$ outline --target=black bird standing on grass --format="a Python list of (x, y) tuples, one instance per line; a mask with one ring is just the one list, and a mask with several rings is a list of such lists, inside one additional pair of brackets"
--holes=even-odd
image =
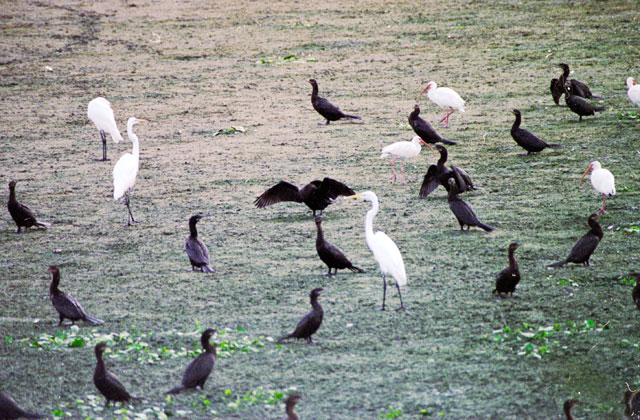
[(509, 266), (501, 271), (497, 276), (496, 281), (496, 286), (493, 293), (497, 293), (500, 297), (503, 294), (508, 294), (512, 295), (521, 278), (518, 262), (514, 254), (519, 245), (518, 243), (514, 242), (509, 245), (508, 250), (508, 256)]
[(512, 111), (516, 118), (511, 129), (511, 135), (517, 144), (526, 150), (528, 154), (541, 151), (547, 147), (557, 148), (562, 147), (560, 144), (548, 144), (532, 133), (525, 129), (520, 128), (521, 122), (521, 113), (517, 108)]
[(640, 390), (632, 391), (629, 388), (625, 393), (624, 400), (625, 406), (625, 410), (624, 414), (631, 420), (640, 420)]
[(315, 221), (317, 228), (316, 249), (319, 257), (328, 267), (327, 277), (332, 275), (331, 269), (335, 269), (333, 274), (337, 274), (337, 269), (349, 269), (354, 272), (363, 273), (365, 271), (353, 265), (343, 253), (340, 249), (330, 243), (325, 241), (321, 224), (323, 217), (321, 216), (316, 216)]
[(573, 415), (572, 410), (574, 406), (580, 403), (579, 401), (574, 399), (569, 399), (571, 400), (566, 400), (563, 405), (563, 411), (567, 420), (575, 420), (574, 416)]
[(9, 199), (7, 204), (8, 210), (18, 228), (16, 233), (20, 233), (21, 227), (25, 227), (25, 233), (27, 228), (34, 226), (49, 228), (52, 224), (45, 222), (38, 222), (35, 217), (32, 211), (26, 206), (17, 201), (15, 195), (15, 186), (17, 181), (13, 180), (9, 182)]
[(452, 145), (458, 144), (456, 142), (450, 141), (442, 138), (429, 123), (420, 117), (419, 118), (420, 110), (419, 105), (416, 104), (413, 111), (409, 114), (408, 120), (410, 125), (414, 131), (421, 139), (427, 143), (434, 144), (438, 142), (445, 144)]
[(587, 221), (591, 229), (585, 235), (581, 237), (571, 250), (566, 259), (549, 265), (546, 267), (559, 267), (568, 263), (583, 264), (586, 266), (590, 265), (589, 259), (603, 237), (603, 230), (596, 220), (600, 213), (593, 213), (588, 217)]
[(560, 99), (564, 93), (564, 89), (559, 79), (555, 78), (554, 77), (551, 81), (550, 85), (550, 89), (552, 96), (553, 99), (556, 104), (556, 105), (560, 105), (559, 102)]
[(640, 273), (634, 273), (629, 273), (629, 277), (634, 278), (636, 283), (633, 289), (632, 294), (633, 299), (635, 304), (639, 311), (640, 309)]
[(254, 203), (259, 208), (263, 208), (281, 202), (293, 202), (304, 203), (313, 211), (313, 215), (316, 216), (316, 210), (321, 212), (339, 196), (349, 196), (355, 194), (353, 190), (344, 184), (331, 178), (326, 177), (321, 181), (315, 180), (301, 188), (285, 181), (281, 181), (277, 184), (266, 191), (257, 198)]
[[(344, 114), (341, 110), (326, 99), (318, 96), (318, 86), (316, 80), (312, 78), (307, 80), (312, 86), (312, 90), (311, 101), (314, 108), (318, 113), (326, 119), (325, 125), (330, 124), (330, 121), (335, 121), (343, 118), (356, 119), (361, 119), (361, 117), (359, 116)], [(322, 123), (318, 124), (322, 126)]]
[(574, 94), (571, 87), (564, 85), (565, 97), (565, 101), (570, 110), (580, 116), (578, 122), (580, 122), (583, 116), (595, 115), (595, 112), (604, 110), (604, 107), (596, 107), (583, 98)]
[(293, 333), (284, 336), (278, 339), (277, 343), (280, 343), (285, 340), (291, 338), (302, 339), (306, 339), (309, 344), (315, 344), (311, 337), (321, 326), (323, 318), (323, 309), (318, 300), (319, 295), (323, 292), (323, 288), (316, 288), (311, 291), (310, 296), (310, 301), (312, 308), (312, 310), (303, 316), (298, 323), (296, 328)]
[(452, 165), (450, 169), (445, 166), (448, 156), (447, 150), (444, 146), (437, 145), (435, 146), (440, 153), (440, 157), (436, 165), (430, 165), (424, 177), (419, 194), (419, 198), (425, 198), (439, 186), (437, 185), (442, 185), (449, 192), (449, 186), (448, 182), (449, 178), (453, 178), (456, 183), (457, 191), (460, 193), (470, 190), (475, 190), (479, 189), (474, 186), (470, 177), (465, 171)]
[(139, 400), (142, 398), (130, 395), (124, 386), (117, 377), (106, 369), (103, 359), (103, 354), (107, 347), (106, 343), (102, 342), (97, 344), (94, 349), (97, 361), (93, 376), (93, 380), (96, 387), (106, 399), (106, 403), (105, 406), (108, 406), (110, 402), (127, 402), (132, 399)]
[(103, 320), (89, 316), (85, 312), (80, 304), (72, 295), (64, 293), (58, 289), (60, 278), (60, 269), (56, 266), (51, 266), (47, 269), (51, 275), (51, 280), (49, 292), (49, 296), (52, 304), (59, 314), (59, 326), (63, 324), (64, 319), (66, 318), (72, 321), (72, 324), (79, 320), (96, 325), (104, 324)]
[(38, 419), (47, 418), (45, 414), (30, 413), (21, 408), (15, 400), (11, 396), (4, 392), (0, 391), (0, 420), (32, 419)]
[(286, 406), (285, 411), (287, 416), (287, 420), (300, 420), (300, 418), (295, 411), (295, 405), (303, 398), (297, 394), (290, 394), (285, 401)]
[(198, 237), (196, 225), (200, 219), (209, 216), (207, 215), (193, 215), (189, 221), (190, 235), (186, 241), (185, 246), (185, 250), (192, 266), (192, 272), (197, 268), (206, 273), (215, 273), (216, 270), (210, 265), (208, 250), (206, 246)]
[(558, 66), (563, 69), (563, 73), (558, 80), (559, 80), (560, 86), (569, 85), (571, 89), (573, 94), (587, 99), (596, 98), (601, 98), (601, 96), (592, 94), (587, 84), (576, 79), (568, 79), (571, 72), (569, 66), (565, 63), (559, 63)]
[(467, 225), (467, 230), (469, 230), (471, 226), (477, 226), (488, 232), (495, 229), (491, 226), (484, 224), (478, 220), (477, 216), (472, 207), (465, 202), (458, 198), (456, 183), (454, 178), (449, 178), (449, 190), (448, 201), (451, 210), (457, 219), (461, 227), (461, 231), (465, 230), (463, 225)]
[(216, 358), (216, 347), (209, 342), (211, 336), (217, 331), (213, 329), (206, 329), (201, 336), (201, 342), (204, 352), (191, 361), (185, 371), (180, 385), (165, 393), (168, 394), (176, 394), (186, 388), (198, 388), (203, 389), (205, 382), (209, 376), (214, 366)]

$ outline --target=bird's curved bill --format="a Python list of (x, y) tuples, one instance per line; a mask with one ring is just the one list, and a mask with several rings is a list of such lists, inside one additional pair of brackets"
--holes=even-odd
[(418, 96), (417, 99), (418, 102), (420, 100), (422, 95), (427, 91), (430, 85), (428, 83), (427, 87), (424, 88)]
[(421, 139), (420, 138), (421, 143), (427, 147), (431, 150), (434, 156), (436, 156), (436, 154), (434, 150), (428, 143)]
[(580, 183), (582, 183), (585, 176), (591, 171), (592, 167), (592, 165), (590, 165), (584, 173), (581, 179)]

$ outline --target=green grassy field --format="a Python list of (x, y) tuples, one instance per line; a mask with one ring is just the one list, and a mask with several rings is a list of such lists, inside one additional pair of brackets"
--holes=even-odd
[[(282, 397), (295, 389), (304, 396), (298, 407), (301, 419), (561, 419), (563, 401), (573, 397), (583, 402), (574, 411), (579, 419), (619, 419), (625, 387), (640, 388), (640, 325), (626, 274), (639, 269), (639, 110), (626, 99), (626, 77), (639, 78), (640, 12), (635, 1), (551, 1), (350, 2), (312, 6), (293, 1), (239, 3), (226, 0), (175, 5), (170, 2), (7, 2), (0, 21), (0, 94), (4, 119), (0, 131), (0, 180), (20, 179), (16, 196), (53, 227), (18, 235), (7, 211), (0, 232), (0, 386), (24, 406), (66, 419), (166, 418), (273, 419), (284, 416)], [(396, 241), (404, 257), (409, 286), (402, 290), (407, 312), (381, 312), (381, 275), (363, 237), (366, 203), (347, 200), (328, 207), (323, 224), (327, 240), (341, 248), (366, 274), (343, 273), (328, 279), (315, 251), (315, 225), (307, 207), (287, 203), (256, 210), (252, 200), (283, 178), (300, 186), (326, 175), (344, 182), (357, 191), (376, 191), (382, 207), (373, 224)], [(457, 145), (449, 147), (449, 163), (464, 168), (482, 189), (462, 196), (495, 231), (459, 232), (441, 187), (423, 201), (417, 195), (426, 168), (436, 160), (427, 149), (405, 167), (408, 185), (392, 185), (388, 162), (378, 159), (381, 146), (413, 137), (407, 119), (418, 93), (431, 80), (457, 90), (467, 102), (467, 112), (452, 115), (449, 130), (435, 124), (445, 112), (424, 98), (421, 115)], [(113, 202), (111, 172), (118, 157), (131, 149), (131, 142), (108, 143), (110, 162), (93, 161), (101, 155), (99, 135), (86, 116), (87, 103), (97, 95), (109, 98), (122, 131), (130, 115), (150, 121), (135, 128), (141, 143), (141, 162), (131, 208), (141, 223), (127, 229), (124, 205)], [(600, 207), (601, 197), (579, 177), (596, 158), (616, 176), (618, 196), (607, 201), (607, 213), (599, 219), (606, 233), (589, 267), (545, 268), (563, 257), (587, 230), (586, 217)], [(589, 84), (607, 110), (576, 124), (576, 115), (552, 103), (548, 80), (559, 75), (558, 62), (570, 63), (575, 77)], [(178, 384), (205, 327), (218, 328), (219, 358), (205, 389), (167, 398), (162, 393)], [(92, 383), (93, 345), (105, 339), (112, 345), (106, 364), (143, 403), (108, 409)], [(103, 326), (57, 327), (57, 315), (48, 299), (48, 265), (61, 266), (61, 289), (74, 295), (89, 314), (106, 320)], [(322, 345), (274, 344), (308, 309), (308, 293), (322, 286), (325, 322), (314, 338)], [(218, 273), (192, 273), (183, 249), (191, 214), (212, 213), (198, 225)], [(496, 274), (507, 264), (506, 249), (513, 240), (522, 245), (517, 252), (523, 278), (512, 299), (500, 299), (491, 294)], [(309, 76), (318, 79), (320, 93), (348, 112), (363, 116), (363, 123), (339, 122), (325, 127), (310, 105)], [(515, 107), (523, 112), (523, 126), (547, 141), (565, 146), (525, 157), (509, 135)], [(391, 309), (400, 305), (394, 286), (386, 297)], [(245, 133), (222, 134), (234, 125), (246, 128)]]

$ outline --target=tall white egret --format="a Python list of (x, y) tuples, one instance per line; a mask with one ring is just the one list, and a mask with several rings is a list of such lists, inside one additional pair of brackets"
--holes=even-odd
[(455, 108), (461, 112), (465, 112), (465, 101), (461, 98), (459, 94), (452, 89), (445, 87), (438, 87), (436, 83), (431, 80), (417, 98), (419, 99), (426, 92), (429, 99), (438, 106), (444, 108), (448, 108), (446, 114), (439, 122), (446, 121), (446, 127), (449, 128), (448, 121), (449, 117), (454, 111)]
[(390, 164), (393, 173), (392, 184), (395, 184), (396, 178), (396, 174), (393, 163), (400, 158), (401, 168), (402, 184), (406, 184), (403, 167), (403, 162), (414, 157), (418, 156), (421, 150), (421, 144), (423, 144), (429, 148), (433, 153), (433, 148), (418, 136), (414, 136), (411, 141), (402, 141), (393, 143), (381, 149), (380, 159), (391, 158)]
[(613, 175), (609, 170), (602, 168), (600, 163), (597, 161), (593, 161), (584, 173), (580, 182), (581, 183), (586, 175), (591, 171), (590, 181), (594, 189), (604, 196), (602, 206), (599, 212), (602, 215), (605, 211), (605, 204), (607, 196), (611, 196), (615, 195), (615, 180)]
[(640, 106), (640, 85), (636, 84), (634, 79), (633, 77), (629, 77), (626, 82), (628, 89), (627, 95), (631, 101), (632, 102), (637, 105)]
[(133, 125), (146, 122), (146, 120), (139, 119), (132, 117), (127, 121), (127, 132), (129, 139), (133, 142), (132, 153), (125, 153), (118, 161), (114, 167), (113, 172), (114, 195), (114, 200), (118, 200), (125, 195), (124, 203), (128, 211), (128, 226), (136, 222), (134, 219), (130, 209), (130, 192), (135, 183), (139, 165), (139, 143), (137, 135), (133, 131)]
[(400, 287), (407, 284), (407, 279), (403, 259), (401, 254), (397, 246), (390, 237), (381, 231), (373, 232), (372, 222), (379, 209), (379, 204), (378, 199), (375, 193), (371, 191), (366, 191), (345, 198), (356, 199), (360, 198), (371, 203), (371, 209), (367, 212), (365, 220), (365, 234), (367, 243), (374, 256), (378, 264), (383, 277), (383, 299), (382, 310), (385, 311), (386, 291), (386, 275), (389, 274), (394, 277), (399, 295), (401, 305), (397, 310), (404, 310)]
[(102, 140), (103, 148), (103, 156), (102, 161), (107, 161), (106, 152), (106, 133), (109, 133), (115, 143), (122, 141), (123, 139), (117, 127), (113, 111), (108, 100), (102, 97), (97, 97), (89, 102), (87, 114), (89, 119), (93, 122), (98, 129)]

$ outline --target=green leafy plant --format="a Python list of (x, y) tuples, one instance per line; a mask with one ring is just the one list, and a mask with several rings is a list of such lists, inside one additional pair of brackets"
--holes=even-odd
[(396, 418), (402, 416), (403, 412), (401, 408), (395, 408), (395, 409), (390, 405), (387, 412), (378, 416), (381, 418), (391, 419)]

